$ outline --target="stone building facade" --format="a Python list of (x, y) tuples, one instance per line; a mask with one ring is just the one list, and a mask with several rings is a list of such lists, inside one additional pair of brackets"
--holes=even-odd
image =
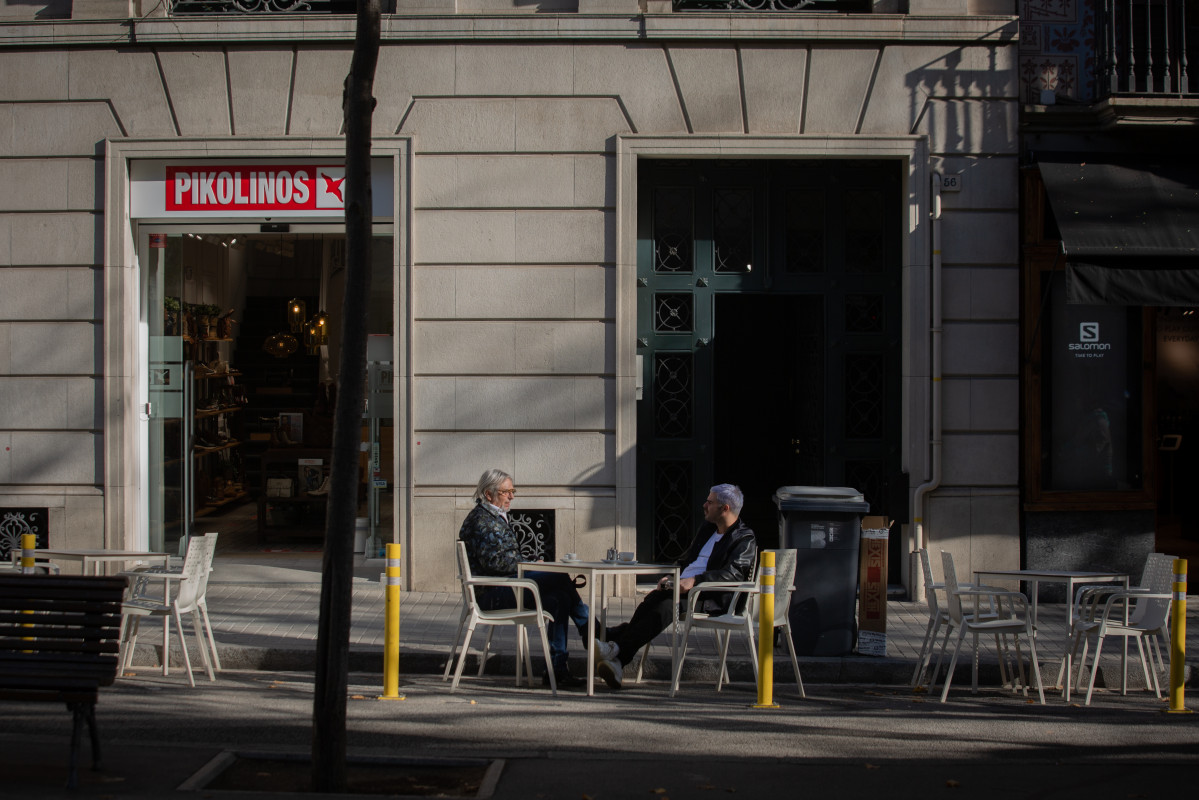
[[(453, 540), (480, 471), (495, 465), (516, 475), (516, 507), (551, 512), (555, 550), (596, 557), (612, 546), (665, 558), (694, 524), (707, 481), (733, 480), (760, 461), (750, 502), (772, 520), (771, 484), (857, 485), (877, 512), (894, 517), (891, 583), (909, 582), (908, 553), (921, 544), (953, 550), (961, 570), (1020, 566), (1019, 438), (1018, 23), (1009, 4), (919, 2), (852, 13), (682, 10), (662, 2), (579, 2), (568, 8), (399, 0), (385, 15), (375, 87), (376, 233), (394, 372), (384, 539), (403, 542), (408, 587), (445, 590), (454, 584)], [(267, 236), (273, 225), (322, 237), (336, 230), (336, 214), (149, 210), (147, 197), (163, 195), (164, 168), (337, 164), (344, 151), (340, 95), (353, 43), (354, 17), (334, 14), (171, 15), (164, 3), (6, 5), (0, 24), (0, 506), (48, 508), (55, 545), (118, 548), (165, 546), (154, 526), (145, 428), (153, 365), (145, 348), (151, 235), (207, 234)], [(801, 401), (763, 413), (771, 426), (751, 425), (780, 372)], [(686, 379), (685, 411), (667, 409), (668, 377)], [(662, 254), (681, 245), (689, 260), (680, 268)], [(664, 308), (675, 314), (676, 327), (653, 322)], [(777, 453), (764, 441), (775, 431), (785, 440)], [(719, 349), (736, 329), (736, 352)], [(685, 418), (687, 433), (661, 432)]]

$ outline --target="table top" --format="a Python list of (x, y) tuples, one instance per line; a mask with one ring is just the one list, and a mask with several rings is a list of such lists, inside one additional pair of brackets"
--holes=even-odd
[(1128, 577), (1128, 573), (1115, 571), (1088, 571), (1023, 569), (1009, 570), (984, 570), (974, 570), (974, 575), (1005, 576), (1019, 578), (1035, 578), (1047, 580), (1096, 579), (1110, 578), (1119, 579)]
[(571, 570), (580, 569), (592, 571), (604, 570), (625, 571), (639, 570), (648, 571), (672, 571), (679, 568), (675, 565), (637, 562), (605, 561), (593, 561), (571, 560), (573, 561), (529, 562), (520, 562), (521, 567), (527, 569), (547, 568), (553, 570)]
[(41, 555), (65, 557), (73, 557), (102, 560), (131, 560), (141, 558), (169, 558), (170, 554), (162, 552), (127, 550), (81, 549), (39, 548), (34, 551), (35, 555)]

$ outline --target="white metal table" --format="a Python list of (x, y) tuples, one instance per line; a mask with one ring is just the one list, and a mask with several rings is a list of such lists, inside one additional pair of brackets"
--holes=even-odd
[[(81, 574), (100, 575), (100, 565), (115, 562), (128, 562), (133, 561), (160, 562), (164, 568), (169, 566), (170, 553), (130, 550), (39, 548), (34, 551), (34, 558), (52, 561), (76, 561), (81, 563)], [(20, 551), (14, 551), (14, 561), (19, 562)]]
[(1037, 623), (1039, 585), (1044, 582), (1051, 583), (1065, 583), (1067, 587), (1066, 608), (1067, 625), (1071, 624), (1073, 617), (1073, 608), (1075, 589), (1078, 585), (1093, 583), (1122, 583), (1126, 590), (1128, 586), (1129, 574), (1121, 572), (1018, 569), (1014, 570), (975, 570), (976, 583), (983, 584), (983, 576), (1004, 579), (1014, 579), (1031, 583), (1029, 594), (1032, 608), (1033, 625)]
[[(518, 576), (523, 577), (529, 572), (558, 572), (571, 575), (584, 575), (587, 580), (589, 614), (588, 618), (587, 681), (587, 695), (594, 695), (595, 661), (597, 579), (599, 584), (601, 603), (601, 625), (606, 624), (607, 593), (604, 589), (607, 578), (625, 575), (649, 575), (670, 574), (672, 579), (674, 609), (679, 608), (679, 578), (680, 568), (676, 565), (613, 561), (554, 561), (550, 562), (521, 562), (518, 567)], [(671, 654), (672, 660), (671, 675), (676, 668), (678, 655), (677, 625), (672, 625)]]

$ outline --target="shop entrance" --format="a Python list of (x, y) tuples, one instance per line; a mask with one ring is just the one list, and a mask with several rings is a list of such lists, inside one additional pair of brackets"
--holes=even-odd
[[(140, 307), (140, 354), (143, 420), (140, 454), (144, 493), (140, 514), (150, 549), (175, 552), (188, 534), (212, 530), (244, 534), (247, 542), (266, 548), (298, 538), (319, 549), (323, 534), (337, 372), (345, 261), (344, 229), (334, 225), (274, 226), (265, 225), (171, 226), (145, 224), (139, 227)], [(372, 290), (365, 313), (371, 334), (392, 335), (392, 240), (378, 235), (373, 245)], [(382, 458), (380, 475), (364, 469), (359, 500), (372, 532), (391, 540), (391, 493), (390, 458)], [(374, 409), (378, 424), (364, 424), (364, 435), (374, 443), (366, 452), (390, 452), (393, 434), (389, 399)], [(383, 347), (376, 360), (390, 362), (390, 347)]]
[(1191, 501), (1190, 491), (1199, 481), (1199, 312), (1191, 308), (1159, 308), (1155, 310), (1156, 348), (1156, 375), (1158, 487), (1156, 546), (1158, 551), (1186, 558), (1199, 557), (1199, 518)]

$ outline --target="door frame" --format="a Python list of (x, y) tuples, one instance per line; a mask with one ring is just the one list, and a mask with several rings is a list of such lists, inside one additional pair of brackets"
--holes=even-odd
[(931, 354), (926, 346), (913, 349), (912, 344), (927, 342), (932, 319), (929, 294), (931, 264), (929, 143), (925, 136), (837, 136), (655, 135), (625, 134), (616, 136), (616, 255), (615, 286), (616, 314), (616, 425), (616, 530), (621, 549), (634, 549), (637, 537), (637, 397), (641, 379), (637, 356), (637, 328), (638, 164), (640, 158), (782, 159), (823, 158), (900, 160), (906, 169), (906, 224), (902, 226), (903, 315), (902, 324), (902, 467), (914, 485), (931, 474), (930, 441)]
[[(138, 228), (154, 220), (136, 220), (131, 216), (132, 161), (172, 159), (200, 160), (260, 159), (345, 159), (345, 139), (336, 137), (305, 139), (270, 138), (252, 139), (227, 138), (111, 139), (105, 141), (103, 335), (102, 347), (103, 383), (104, 549), (135, 549), (148, 543), (148, 531), (142, 529), (144, 475), (141, 470), (142, 421), (138, 404), (143, 380), (138, 333), (140, 278)], [(393, 419), (407, 420), (410, 407), (410, 333), (411, 245), (408, 234), (412, 227), (414, 211), (411, 204), (411, 143), (408, 137), (385, 137), (372, 141), (372, 158), (390, 159), (393, 216), (374, 221), (376, 230), (389, 228), (392, 239), (394, 344), (393, 361), (398, 386), (394, 396)], [(410, 425), (398, 431), (393, 468), (396, 482), (394, 517), (400, 539), (411, 537), (411, 480)], [(159, 220), (156, 228), (204, 226), (211, 229), (260, 224), (264, 219), (224, 217)], [(286, 219), (276, 214), (271, 221), (292, 223), (297, 229), (342, 228), (336, 219)], [(409, 555), (404, 566), (410, 575)]]

